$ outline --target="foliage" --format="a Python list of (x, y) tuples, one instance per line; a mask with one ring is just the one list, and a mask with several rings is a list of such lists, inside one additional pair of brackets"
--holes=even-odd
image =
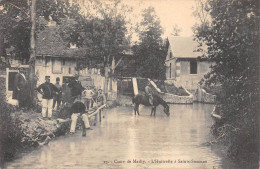
[[(126, 24), (126, 13), (132, 11), (119, 0), (115, 0), (113, 1), (101, 1), (89, 1), (84, 3), (88, 3), (87, 8), (82, 10), (84, 10), (88, 12), (80, 18), (76, 20), (77, 24), (76, 23), (75, 28), (71, 27), (67, 27), (63, 37), (70, 42), (77, 45), (79, 47), (84, 48), (87, 50), (84, 62), (81, 63), (81, 67), (85, 67), (91, 65), (103, 64), (102, 68), (110, 66), (112, 61), (113, 57), (117, 56), (121, 54), (128, 42), (126, 36), (127, 31)], [(87, 11), (93, 11), (91, 12)]]
[(0, 136), (0, 147), (1, 151), (0, 156), (1, 162), (11, 160), (22, 147), (20, 146), (22, 146), (21, 142), (23, 135), (20, 122), (17, 118), (12, 118), (10, 114), (14, 112), (14, 107), (4, 102), (3, 98), (1, 96), (0, 101), (0, 108), (1, 106), (0, 113), (0, 129), (1, 127)]
[(170, 84), (170, 85), (166, 83), (165, 84), (165, 88), (167, 93), (171, 93), (175, 95), (182, 96), (189, 96), (189, 94), (185, 91), (186, 90), (181, 87), (177, 87), (174, 85)]
[(148, 9), (143, 10), (143, 15), (142, 13), (143, 20), (142, 20), (138, 29), (139, 35), (140, 43), (133, 46), (133, 50), (136, 61), (137, 73), (136, 71), (137, 76), (154, 79), (165, 79), (165, 69), (164, 62), (167, 50), (167, 47), (163, 42), (161, 37), (162, 33), (162, 28), (160, 24), (160, 21), (158, 17), (155, 12), (154, 8), (150, 7), (146, 8)]
[[(0, 25), (1, 40), (0, 38), (1, 44), (0, 55), (6, 57), (6, 49), (11, 48), (11, 54), (15, 55), (19, 59), (25, 63), (28, 61), (30, 54), (30, 32), (31, 28), (30, 13), (30, 5), (31, 5), (30, 1), (24, 0), (0, 0), (0, 13), (1, 27)], [(36, 2), (36, 10), (37, 18), (42, 15), (47, 21), (52, 20), (60, 23), (61, 19), (69, 16), (71, 17), (75, 16), (77, 9), (76, 5), (71, 4), (67, 1), (61, 0), (53, 1), (45, 0), (41, 0)], [(47, 25), (41, 25), (37, 19), (36, 28), (37, 28), (36, 33), (43, 29)]]
[[(216, 63), (212, 68), (211, 72), (205, 76), (206, 80), (205, 84), (208, 85), (219, 83), (221, 84), (225, 94), (223, 98), (221, 98), (218, 107), (223, 113), (224, 118), (226, 119), (225, 126), (231, 126), (236, 129), (238, 128), (237, 132), (234, 132), (226, 127), (222, 128), (228, 137), (225, 137), (225, 142), (230, 143), (229, 154), (232, 158), (243, 159), (254, 156), (256, 152), (255, 146), (257, 146), (258, 131), (257, 122), (259, 91), (258, 77), (259, 61), (259, 40), (258, 36), (259, 24), (259, 2), (252, 0), (225, 0), (223, 1), (209, 0), (209, 12), (211, 16), (211, 22), (202, 25), (196, 29), (196, 37), (199, 42), (203, 42), (208, 46), (207, 51), (209, 59)], [(246, 148), (252, 150), (249, 154), (242, 153)]]

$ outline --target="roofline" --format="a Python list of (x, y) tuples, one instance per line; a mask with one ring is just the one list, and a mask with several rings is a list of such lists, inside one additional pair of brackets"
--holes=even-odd
[(78, 56), (72, 57), (65, 56), (59, 55), (54, 55), (56, 56), (52, 55), (47, 55), (44, 54), (40, 55), (36, 55), (36, 57), (47, 57), (60, 58), (74, 58), (78, 59), (79, 58), (84, 58), (79, 56), (77, 57)]

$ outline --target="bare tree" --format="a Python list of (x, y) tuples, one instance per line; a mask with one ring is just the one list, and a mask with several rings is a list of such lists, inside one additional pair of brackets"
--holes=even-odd
[(208, 24), (209, 22), (209, 17), (210, 19), (209, 13), (209, 9), (208, 0), (195, 0), (195, 5), (193, 13), (194, 16), (199, 19), (200, 23), (200, 25), (204, 26)]
[(179, 36), (181, 31), (183, 30), (176, 24), (175, 23), (172, 29), (171, 35), (174, 36)]

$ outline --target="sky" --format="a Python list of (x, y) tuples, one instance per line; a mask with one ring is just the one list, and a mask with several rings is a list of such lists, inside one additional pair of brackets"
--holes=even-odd
[(141, 10), (149, 6), (150, 6), (154, 7), (157, 14), (161, 21), (161, 26), (162, 26), (164, 30), (164, 35), (162, 36), (166, 37), (169, 36), (172, 31), (174, 25), (176, 24), (182, 31), (180, 32), (180, 36), (191, 36), (193, 35), (192, 30), (192, 26), (196, 23), (196, 19), (192, 14), (192, 9), (195, 5), (195, 1), (193, 0), (126, 0), (126, 4), (133, 7), (134, 11), (134, 14), (136, 18), (140, 17), (141, 13)]
[[(181, 28), (180, 36), (191, 36), (193, 35), (192, 28), (196, 21), (195, 17), (192, 14), (192, 7), (196, 6), (195, 5), (195, 0), (122, 0), (124, 4), (126, 4), (131, 7), (133, 8), (133, 12), (129, 17), (133, 20), (131, 21), (132, 25), (134, 25), (139, 22), (140, 22), (141, 18), (142, 10), (150, 6), (154, 7), (157, 14), (161, 21), (161, 25), (163, 28), (164, 32), (161, 38), (165, 38), (170, 35), (173, 29), (173, 26), (176, 25), (180, 28)], [(138, 38), (134, 33), (132, 39), (134, 41), (138, 39)], [(80, 0), (76, 0), (79, 1), (83, 4), (84, 4), (88, 1)], [(109, 2), (108, 0), (100, 0), (103, 1)]]

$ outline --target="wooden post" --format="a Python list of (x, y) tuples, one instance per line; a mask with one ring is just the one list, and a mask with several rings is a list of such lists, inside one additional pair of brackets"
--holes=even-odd
[(133, 86), (134, 91), (134, 95), (137, 95), (138, 94), (138, 90), (137, 79), (136, 78), (132, 78)]
[(35, 62), (36, 58), (35, 45), (35, 37), (36, 19), (36, 0), (32, 0), (31, 5), (31, 21), (32, 25), (31, 29), (30, 50), (29, 70), (29, 82), (31, 91), (30, 92), (31, 100), (31, 104), (35, 105), (34, 104), (35, 91), (34, 91), (36, 83), (35, 80)]
[(103, 110), (99, 110), (99, 121), (101, 124), (101, 120), (102, 118), (101, 119), (102, 113), (101, 115), (102, 111)]

